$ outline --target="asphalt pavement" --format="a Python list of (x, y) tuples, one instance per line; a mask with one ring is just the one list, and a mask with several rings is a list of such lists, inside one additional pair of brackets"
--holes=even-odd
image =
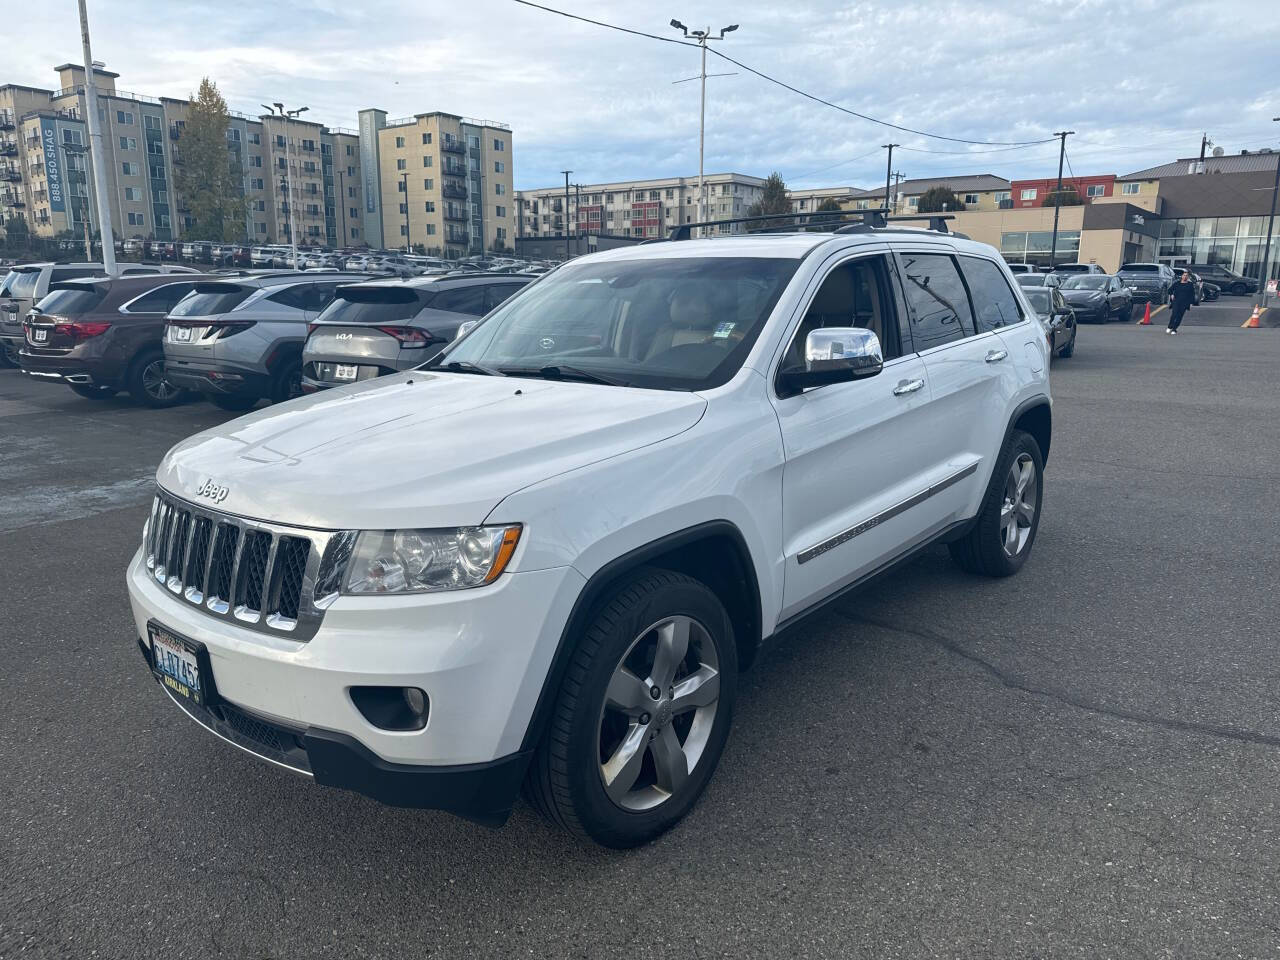
[(1032, 559), (1017, 577), (997, 583), (964, 575), (936, 548), (801, 627), (744, 676), (731, 742), (707, 794), (683, 824), (647, 848), (619, 854), (577, 844), (522, 807), (496, 832), (440, 814), (387, 808), (259, 763), (211, 737), (172, 708), (137, 655), (122, 576), (139, 540), (155, 464), (174, 441), (229, 416), (202, 403), (149, 412), (122, 400), (98, 403), (0, 369), (0, 824), (0, 957), (567, 957), (1273, 957), (1280, 951), (1280, 589), (1280, 390), (1280, 331), (1239, 329), (1251, 306), (1236, 298), (1194, 310), (1176, 339), (1162, 325), (1082, 326), (1075, 357), (1053, 363), (1055, 437), (1046, 475), (1044, 517)]

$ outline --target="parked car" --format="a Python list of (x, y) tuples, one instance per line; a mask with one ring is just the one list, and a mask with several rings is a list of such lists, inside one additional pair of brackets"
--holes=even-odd
[(1135, 263), (1122, 264), (1116, 275), (1131, 289), (1135, 302), (1140, 303), (1164, 304), (1168, 302), (1169, 291), (1177, 276), (1171, 267), (1157, 263)]
[[(0, 283), (0, 361), (6, 361), (12, 365), (18, 365), (18, 352), (26, 342), (22, 320), (37, 302), (45, 296), (53, 284), (65, 280), (106, 275), (104, 265), (100, 263), (84, 262), (60, 263), (44, 262), (18, 265), (13, 267)], [(163, 274), (191, 274), (200, 272), (192, 268), (176, 265), (121, 263), (120, 276)]]
[(303, 391), (311, 391), (374, 378), (419, 365), (456, 337), (462, 323), (484, 315), (532, 281), (530, 277), (494, 277), (471, 274), (463, 277), (416, 278), (406, 281), (373, 281), (340, 287), (332, 302), (312, 325), (303, 353)]
[(170, 312), (163, 337), (166, 376), (175, 384), (198, 393), (221, 409), (236, 411), (251, 409), (263, 397), (277, 403), (300, 394), (301, 354), (309, 323), (317, 318), (341, 284), (361, 279), (355, 274), (310, 272), (251, 275), (202, 282)]
[(250, 266), (260, 268), (269, 268), (273, 266), (274, 259), (277, 251), (274, 247), (266, 246), (257, 246), (251, 248), (250, 259)]
[(1035, 265), (1027, 263), (1008, 263), (1007, 265), (1011, 273), (1015, 275), (1035, 274), (1038, 269)]
[[(952, 235), (885, 229), (671, 241), (582, 256), (506, 302), (425, 367), (269, 409), (182, 441), (159, 464), (157, 497), (126, 577), (141, 654), (164, 694), (192, 719), (262, 759), (395, 804), (446, 809), (494, 826), (505, 821), (521, 788), (552, 822), (610, 848), (647, 843), (686, 815), (710, 782), (729, 737), (738, 677), (768, 640), (926, 546), (945, 541), (963, 569), (994, 577), (1014, 575), (1030, 557), (1041, 515), (1043, 467), (1052, 436), (1047, 347), (1038, 323), (994, 248)], [(995, 604), (1015, 595), (986, 587)], [(135, 737), (163, 737), (151, 724)]]
[(1201, 283), (1201, 296), (1203, 301), (1215, 301), (1220, 298), (1221, 289), (1217, 284), (1202, 280)]
[(1041, 286), (1037, 287), (1024, 287), (1023, 294), (1044, 325), (1050, 356), (1068, 358), (1073, 356), (1077, 333), (1077, 327), (1073, 311), (1059, 288)]
[(1066, 263), (1064, 264), (1057, 264), (1050, 272), (1065, 276), (1068, 275), (1105, 275), (1105, 272), (1100, 265), (1093, 263)]
[(165, 378), (161, 343), (166, 313), (192, 290), (198, 279), (155, 273), (125, 277), (57, 281), (24, 319), (24, 344), (18, 356), (24, 372), (36, 378), (69, 385), (76, 394), (91, 399), (106, 399), (125, 389), (137, 402), (152, 407), (167, 407), (180, 400), (180, 390)]
[(1067, 278), (1059, 288), (1064, 298), (1072, 309), (1077, 322), (1093, 322), (1106, 323), (1114, 319), (1124, 322), (1131, 319), (1134, 297), (1132, 292), (1117, 276), (1101, 275), (1078, 275)]
[(1187, 268), (1199, 275), (1202, 279), (1213, 284), (1218, 287), (1220, 291), (1239, 296), (1255, 293), (1258, 289), (1258, 279), (1244, 276), (1218, 264), (1190, 264)]
[(1060, 287), (1067, 276), (1050, 273), (1024, 273), (1015, 275), (1016, 282), (1023, 287)]

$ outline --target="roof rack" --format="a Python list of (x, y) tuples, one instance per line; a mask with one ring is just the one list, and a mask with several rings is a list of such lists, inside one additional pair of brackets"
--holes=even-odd
[[(949, 214), (930, 214), (891, 216), (887, 208), (828, 211), (764, 215), (682, 224), (672, 228), (665, 241), (678, 241), (691, 239), (693, 228), (728, 226), (743, 224), (762, 224), (754, 229), (747, 228), (746, 233), (793, 232), (811, 230), (845, 234), (887, 229), (890, 222), (927, 221), (929, 230), (950, 235), (962, 239), (967, 239), (967, 235), (951, 232), (946, 223), (955, 217)], [(642, 243), (663, 242), (663, 238), (652, 238)]]

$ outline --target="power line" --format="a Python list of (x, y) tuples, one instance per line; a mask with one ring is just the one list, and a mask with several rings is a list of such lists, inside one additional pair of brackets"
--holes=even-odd
[[(893, 129), (929, 138), (958, 143), (988, 146), (1028, 146), (1051, 142), (1053, 138), (1030, 141), (980, 141), (946, 136), (899, 125), (861, 113), (800, 89), (711, 48), (711, 53), (749, 73), (775, 84), (800, 96), (852, 116)], [(679, 40), (632, 29), (582, 16), (527, 0), (512, 0), (518, 4), (593, 25), (637, 36), (685, 46), (699, 46)]]
[(835, 168), (852, 163), (878, 153), (879, 149), (878, 147), (854, 157), (808, 173), (794, 177), (794, 180), (800, 181)]

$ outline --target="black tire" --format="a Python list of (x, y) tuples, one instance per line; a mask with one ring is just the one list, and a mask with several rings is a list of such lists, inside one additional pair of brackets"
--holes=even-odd
[(206, 394), (205, 398), (215, 406), (222, 410), (230, 412), (245, 412), (256, 406), (259, 398), (246, 396), (211, 394)]
[[(699, 580), (670, 571), (645, 567), (615, 586), (598, 606), (589, 625), (578, 637), (557, 696), (547, 731), (537, 747), (525, 785), (526, 796), (545, 818), (578, 836), (612, 848), (629, 848), (648, 842), (673, 826), (692, 808), (713, 774), (728, 737), (736, 688), (737, 658), (731, 622), (717, 596)], [(606, 792), (601, 771), (601, 735), (606, 692), (617, 668), (650, 634), (646, 628), (674, 615), (689, 617), (706, 632), (701, 643), (712, 642), (718, 663), (719, 696), (702, 751), (686, 779), (669, 797), (646, 810), (632, 810), (615, 803)], [(650, 724), (647, 712), (637, 724), (678, 733), (676, 721), (656, 713)], [(651, 756), (642, 759), (653, 770)], [(691, 641), (688, 655), (697, 654)], [(639, 750), (649, 753), (647, 742)]]
[[(1030, 434), (1015, 429), (1011, 433), (997, 461), (975, 522), (966, 536), (948, 544), (952, 558), (967, 572), (992, 577), (1005, 577), (1016, 573), (1027, 559), (1034, 543), (1043, 506), (1043, 461), (1039, 446)], [(1002, 511), (1006, 501), (1006, 484), (1015, 461), (1025, 455), (1029, 457), (1035, 471), (1035, 507), (1025, 540), (1012, 556), (1006, 549), (1003, 540), (1001, 524)]]
[(156, 350), (143, 353), (136, 358), (131, 365), (125, 379), (127, 389), (133, 399), (138, 403), (154, 409), (160, 409), (170, 407), (182, 401), (185, 396), (184, 391), (167, 382), (163, 378), (164, 355), (161, 351)]
[(300, 358), (284, 363), (274, 374), (272, 382), (270, 400), (273, 404), (296, 398), (302, 395), (301, 385), (302, 367)]
[(1061, 348), (1058, 354), (1059, 358), (1069, 358), (1073, 355), (1077, 334), (1073, 327), (1071, 338), (1065, 346)]
[(75, 394), (83, 398), (94, 400), (105, 400), (114, 397), (117, 392), (114, 388), (87, 384), (72, 383), (68, 385)]
[(1239, 296), (1244, 295), (1248, 292), (1246, 285), (1239, 283), (1233, 283), (1229, 288), (1229, 292), (1233, 295)]
[(7, 343), (0, 343), (0, 368), (9, 367), (20, 368), (20, 362), (17, 349), (11, 346)]

